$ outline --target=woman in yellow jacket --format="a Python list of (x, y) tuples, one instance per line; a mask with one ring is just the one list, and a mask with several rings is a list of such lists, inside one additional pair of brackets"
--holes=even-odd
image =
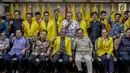
[(58, 36), (55, 38), (54, 39), (52, 42), (53, 46), (52, 57), (53, 67), (54, 65), (53, 69), (54, 67), (53, 72), (54, 72), (56, 68), (57, 70), (57, 63), (59, 60), (60, 59), (64, 60), (63, 61), (63, 70), (64, 68), (63, 72), (65, 72), (67, 68), (67, 65), (70, 59), (72, 61), (71, 55), (72, 57), (71, 44), (71, 39), (66, 36), (66, 30), (65, 29), (61, 29), (60, 36)]
[(98, 60), (102, 61), (105, 68), (104, 67), (105, 71), (104, 69), (105, 73), (113, 73), (114, 69), (114, 61), (113, 48), (113, 39), (112, 38), (108, 36), (108, 32), (107, 29), (103, 28), (101, 34), (103, 35), (97, 39), (97, 44), (98, 56), (99, 56)]
[(56, 35), (56, 27), (55, 23), (53, 19), (51, 19), (53, 20), (49, 19), (49, 13), (50, 12), (46, 11), (44, 13), (44, 18), (45, 18), (41, 23), (39, 29), (40, 33), (42, 30), (47, 30), (48, 31), (47, 40), (48, 38), (51, 42), (53, 39)]
[(26, 15), (26, 19), (28, 20), (23, 21), (23, 27), (24, 35), (26, 38), (30, 38), (35, 35), (35, 34), (39, 27), (39, 25), (36, 21), (32, 21), (32, 14), (31, 13), (27, 13)]

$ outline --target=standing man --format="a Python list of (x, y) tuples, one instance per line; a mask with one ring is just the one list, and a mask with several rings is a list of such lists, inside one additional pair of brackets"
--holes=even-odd
[(99, 15), (98, 14), (97, 12), (93, 12), (92, 15), (93, 20), (90, 22), (90, 27), (88, 31), (89, 33), (90, 38), (93, 44), (94, 44), (97, 39), (97, 38), (101, 36), (101, 30), (103, 26), (103, 24), (99, 21), (98, 20)]
[(49, 12), (47, 11), (45, 11), (44, 14), (43, 14), (45, 19), (43, 20), (42, 21), (40, 25), (39, 31), (41, 32), (43, 30), (47, 30), (48, 31), (47, 40), (48, 38), (51, 42), (56, 35), (56, 26), (54, 22), (54, 21), (49, 19)]
[(73, 20), (72, 19), (72, 14), (73, 13), (69, 12), (67, 14), (67, 19), (63, 20), (62, 24), (63, 28), (65, 28), (67, 30), (67, 34), (66, 34), (70, 39), (71, 37), (72, 42), (76, 36), (75, 32), (77, 31), (75, 30), (79, 28), (77, 22)]
[(107, 29), (110, 33), (111, 28), (110, 23), (109, 25), (108, 21), (106, 17), (107, 13), (106, 11), (101, 11), (101, 14), (100, 12), (101, 16), (100, 20), (104, 25), (106, 29), (107, 27)]
[(86, 23), (86, 21), (82, 19), (82, 15), (79, 11), (77, 14), (77, 23), (79, 27), (83, 29), (84, 33), (84, 36), (88, 36), (88, 32), (87, 31), (90, 26), (90, 25)]
[(56, 35), (59, 35), (59, 33), (62, 27), (62, 23), (63, 17), (61, 14), (60, 10), (56, 9), (55, 8), (54, 13), (55, 18), (54, 18), (56, 26)]
[(23, 27), (24, 35), (26, 38), (30, 38), (34, 36), (37, 36), (36, 32), (37, 32), (39, 25), (37, 22), (38, 21), (32, 21), (32, 19), (33, 15), (30, 13), (26, 13), (26, 19), (28, 20), (23, 21)]
[(11, 37), (13, 37), (15, 32), (17, 31), (15, 30), (22, 29), (22, 25), (23, 19), (20, 18), (21, 13), (20, 12), (19, 10), (15, 10), (14, 13), (15, 18), (13, 19), (11, 23), (13, 23), (9, 25), (9, 26), (11, 30)]
[(128, 19), (129, 15), (128, 14), (130, 11), (125, 11), (124, 14), (124, 18), (122, 20), (122, 24), (124, 24)]
[(11, 15), (9, 12), (6, 12), (6, 18), (3, 23), (4, 27), (4, 32), (6, 32), (6, 37), (9, 38), (10, 34), (10, 30), (9, 25), (12, 24)]
[(120, 22), (121, 14), (117, 13), (115, 15), (115, 21), (112, 21), (111, 27), (112, 26), (111, 28), (110, 35), (114, 40), (117, 38), (119, 38), (122, 34), (123, 36), (124, 31), (123, 24)]

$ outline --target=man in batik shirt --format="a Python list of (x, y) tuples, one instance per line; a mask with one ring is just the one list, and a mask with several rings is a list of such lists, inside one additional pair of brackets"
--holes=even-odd
[[(40, 72), (42, 72), (43, 68), (42, 70), (43, 66), (44, 64), (45, 66), (46, 59), (50, 54), (51, 48), (50, 44), (51, 46), (51, 42), (47, 39), (46, 38), (48, 32), (45, 30), (44, 30), (39, 34), (41, 35), (37, 38), (33, 38), (33, 42), (34, 40), (32, 48), (32, 53), (30, 57), (29, 58), (31, 73), (36, 71), (36, 73), (38, 69)], [(36, 67), (31, 67), (34, 66)]]

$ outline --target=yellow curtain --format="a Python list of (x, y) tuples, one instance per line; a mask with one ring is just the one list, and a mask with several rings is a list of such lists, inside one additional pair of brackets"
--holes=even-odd
[(26, 19), (26, 15), (27, 9), (26, 11), (27, 7), (26, 9), (26, 4), (23, 4), (23, 10), (22, 17), (25, 21)]
[(43, 14), (45, 10), (44, 3), (42, 6), (42, 14), (41, 14), (43, 19), (44, 19), (44, 15)]
[(15, 5), (11, 4), (10, 9), (10, 13), (12, 18), (14, 18), (14, 6)]
[[(28, 12), (31, 13), (32, 13), (32, 8), (29, 8)], [(31, 4), (28, 5), (31, 6)]]
[(121, 15), (120, 21), (121, 23), (124, 15), (124, 12), (121, 12), (120, 9), (120, 5), (118, 3), (118, 13), (122, 14)]
[(75, 5), (73, 4), (71, 4), (71, 8), (72, 14), (72, 19), (76, 21), (76, 16), (75, 9)]
[(103, 4), (100, 4), (100, 14), (104, 9), (104, 8)]
[(37, 2), (36, 5), (36, 12), (39, 12), (39, 6)]
[(90, 11), (90, 7), (88, 3), (86, 4), (86, 8), (85, 19), (88, 21), (92, 20), (91, 19)]
[(19, 10), (19, 7), (17, 3), (16, 6), (16, 10)]
[(97, 12), (97, 7), (96, 6), (98, 5), (94, 4), (93, 12)]
[(49, 17), (50, 20), (53, 19), (52, 10), (51, 5), (49, 3), (48, 5)]
[(82, 19), (84, 19), (84, 13), (83, 8), (81, 3), (80, 5), (80, 12), (82, 15)]
[(114, 9), (114, 4), (112, 2), (111, 13), (111, 20), (114, 21), (115, 21), (115, 17), (113, 16), (115, 16)]

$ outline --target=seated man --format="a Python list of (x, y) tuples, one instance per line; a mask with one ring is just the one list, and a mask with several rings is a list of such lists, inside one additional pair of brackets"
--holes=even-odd
[[(45, 30), (44, 30), (39, 34), (41, 35), (37, 38), (33, 38), (34, 42), (33, 43), (32, 49), (32, 53), (30, 57), (29, 56), (30, 68), (31, 69), (33, 69), (29, 71), (31, 71), (31, 73), (35, 72), (34, 73), (36, 72), (34, 71), (38, 72), (36, 71), (40, 69), (40, 73), (42, 72), (43, 65), (45, 65), (46, 58), (50, 55), (51, 47), (51, 42), (47, 39), (46, 38), (48, 32)], [(31, 67), (34, 66), (36, 67)]]
[(4, 50), (8, 50), (6, 49), (9, 48), (9, 40), (10, 39), (6, 38), (6, 33), (5, 32), (1, 32), (0, 35), (0, 55), (3, 55)]
[(123, 62), (126, 62), (123, 64), (127, 64), (123, 67), (119, 67), (122, 69), (119, 69), (123, 71), (123, 73), (128, 73), (126, 72), (125, 72), (127, 68), (125, 67), (129, 65), (130, 65), (130, 29), (129, 27), (126, 31), (126, 35), (125, 35), (121, 38), (120, 43), (118, 47), (118, 54), (120, 58), (121, 58)]
[(0, 71), (4, 71), (4, 64), (3, 57), (4, 57), (6, 53), (8, 48), (9, 48), (9, 41), (6, 37), (6, 36), (5, 32), (1, 32), (0, 35)]
[(67, 67), (68, 62), (69, 60), (72, 61), (71, 55), (72, 57), (71, 44), (71, 39), (66, 36), (66, 30), (65, 29), (61, 29), (60, 36), (58, 36), (55, 38), (54, 39), (52, 43), (53, 45), (52, 58), (53, 65), (54, 67), (53, 66), (54, 70), (52, 71), (55, 71), (55, 67), (57, 70), (57, 64), (60, 59), (64, 60), (63, 61), (63, 69), (65, 69), (61, 71), (64, 72), (65, 72)]
[(22, 32), (19, 28), (17, 31), (16, 29), (16, 37), (12, 37), (14, 38), (10, 37), (12, 38), (11, 43), (12, 41), (13, 45), (11, 49), (8, 54), (4, 57), (4, 59), (7, 65), (7, 73), (12, 73), (10, 71), (12, 70), (9, 68), (11, 68), (10, 64), (12, 59), (16, 57), (18, 60), (18, 72), (21, 73), (21, 67), (25, 53), (26, 50), (30, 48), (30, 44), (28, 40), (24, 37), (22, 36)]
[(129, 54), (130, 50), (130, 29), (129, 27), (126, 31), (126, 35), (122, 37), (119, 45), (118, 52), (120, 57), (125, 61), (130, 61), (130, 52)]
[(79, 30), (78, 28), (76, 32), (77, 36), (73, 43), (73, 48), (75, 51), (75, 62), (78, 69), (78, 73), (82, 73), (82, 69), (81, 64), (82, 60), (85, 60), (85, 62), (87, 65), (87, 70), (88, 72), (86, 73), (92, 73), (93, 69), (92, 71), (92, 59), (93, 61), (92, 56), (93, 45), (89, 37), (85, 36), (87, 37), (84, 36), (84, 32), (82, 28), (79, 28)]

